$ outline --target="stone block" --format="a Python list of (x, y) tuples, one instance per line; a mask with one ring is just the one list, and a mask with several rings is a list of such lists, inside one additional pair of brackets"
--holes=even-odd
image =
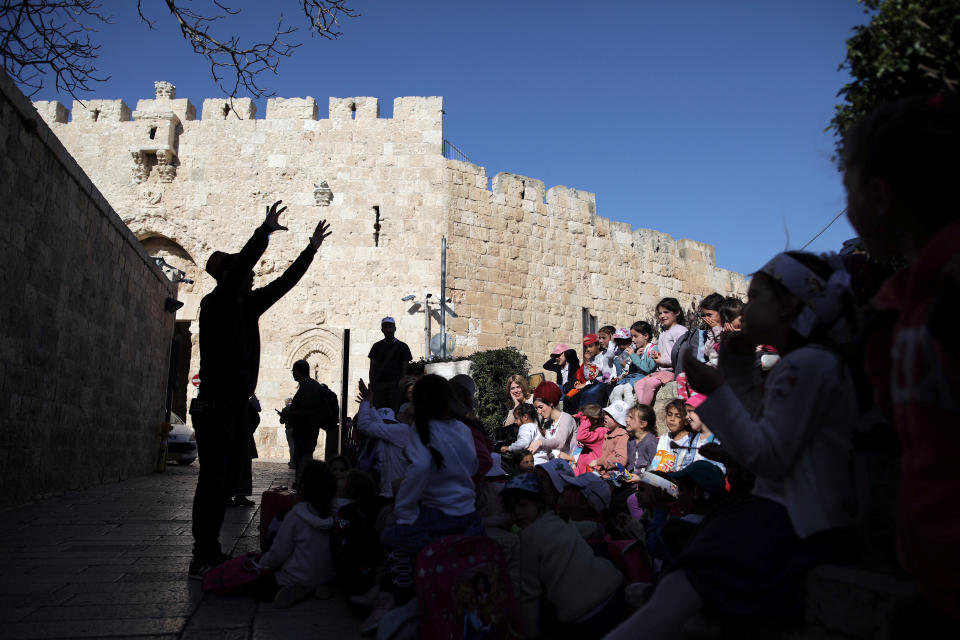
[(58, 101), (35, 101), (33, 104), (45, 122), (49, 125), (57, 123), (67, 123), (69, 116), (69, 112), (63, 104)]
[(317, 103), (315, 99), (309, 96), (305, 98), (272, 98), (267, 100), (266, 119), (271, 120), (317, 120)]
[(131, 109), (121, 100), (90, 100), (82, 102), (74, 99), (72, 107), (73, 122), (103, 123), (124, 122), (131, 120)]
[(251, 120), (255, 119), (256, 113), (256, 105), (251, 98), (236, 98), (232, 99), (205, 99), (202, 104), (202, 120), (216, 120), (230, 122), (238, 120)]

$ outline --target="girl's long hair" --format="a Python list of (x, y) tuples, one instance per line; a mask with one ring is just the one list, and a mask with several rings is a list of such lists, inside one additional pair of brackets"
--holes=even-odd
[(444, 465), (443, 455), (430, 444), (431, 435), (430, 420), (438, 420), (443, 418), (447, 412), (452, 398), (452, 393), (449, 382), (441, 376), (430, 374), (421, 378), (415, 385), (413, 391), (413, 402), (415, 410), (414, 425), (421, 442), (429, 450), (434, 463), (438, 469), (442, 469)]

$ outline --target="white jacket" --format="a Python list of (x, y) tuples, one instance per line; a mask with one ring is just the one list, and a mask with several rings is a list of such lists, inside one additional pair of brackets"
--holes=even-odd
[(838, 355), (819, 346), (806, 346), (789, 353), (771, 370), (763, 384), (761, 404), (753, 409), (757, 381), (753, 356), (724, 355), (719, 363), (725, 382), (700, 407), (698, 412), (706, 425), (722, 440), (724, 448), (757, 477), (753, 494), (782, 504), (787, 510), (796, 533), (803, 539), (824, 530), (850, 525), (856, 521), (856, 507), (853, 497), (851, 471), (852, 430), (859, 418), (858, 401), (849, 371)]
[(332, 517), (322, 518), (307, 502), (299, 502), (286, 515), (270, 550), (261, 557), (258, 566), (265, 569), (276, 569), (276, 581), (281, 586), (304, 586), (311, 589), (331, 581), (335, 576), (330, 550), (329, 532), (334, 522)]
[(450, 516), (464, 516), (475, 511), (476, 494), (472, 476), (477, 472), (478, 464), (472, 433), (468, 426), (457, 420), (430, 420), (430, 445), (442, 454), (444, 461), (443, 467), (438, 469), (429, 450), (421, 441), (416, 431), (412, 430), (405, 451), (410, 463), (396, 496), (395, 513), (398, 524), (411, 524), (418, 520), (420, 505), (435, 508)]

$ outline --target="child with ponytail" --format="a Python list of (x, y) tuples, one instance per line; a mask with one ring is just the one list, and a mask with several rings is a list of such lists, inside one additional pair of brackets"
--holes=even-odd
[(450, 382), (437, 375), (425, 375), (413, 387), (414, 428), (405, 450), (410, 464), (397, 492), (395, 506), (396, 524), (384, 529), (381, 540), (388, 553), (386, 560), (389, 576), (374, 612), (361, 628), (372, 629), (393, 604), (404, 604), (414, 596), (414, 579), (412, 569), (418, 552), (433, 541), (450, 534), (482, 535), (483, 528), (475, 510), (476, 494), (472, 477), (477, 471), (477, 456), (470, 427), (455, 418), (450, 409), (452, 394)]

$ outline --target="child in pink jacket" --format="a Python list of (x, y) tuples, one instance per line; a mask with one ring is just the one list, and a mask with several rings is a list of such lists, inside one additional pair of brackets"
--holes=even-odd
[(601, 407), (596, 404), (587, 404), (574, 417), (579, 419), (579, 426), (576, 436), (578, 443), (583, 448), (577, 460), (575, 474), (579, 475), (591, 471), (590, 463), (601, 456), (603, 444), (607, 434), (607, 430), (603, 425), (604, 419)]

